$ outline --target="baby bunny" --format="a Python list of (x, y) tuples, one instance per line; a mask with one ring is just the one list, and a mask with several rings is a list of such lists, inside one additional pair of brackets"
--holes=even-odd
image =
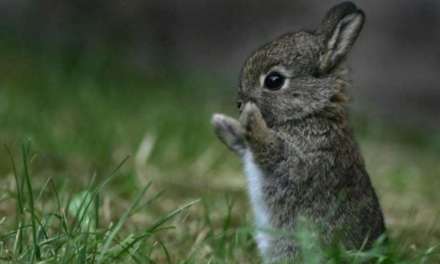
[[(248, 180), (249, 194), (254, 213), (257, 230), (256, 241), (265, 263), (283, 260), (296, 260), (301, 254), (293, 235), (302, 218), (317, 227), (320, 240), (325, 246), (337, 241), (349, 249), (368, 248), (385, 230), (382, 211), (348, 121), (346, 88), (350, 86), (346, 78), (343, 62), (362, 29), (365, 18), (364, 13), (351, 2), (343, 2), (329, 10), (319, 27), (313, 31), (301, 31), (283, 35), (255, 51), (246, 61), (241, 73), (238, 95), (239, 120), (220, 114), (214, 114), (212, 121), (217, 136), (224, 144), (241, 157)], [(269, 229), (278, 232), (265, 232)]]

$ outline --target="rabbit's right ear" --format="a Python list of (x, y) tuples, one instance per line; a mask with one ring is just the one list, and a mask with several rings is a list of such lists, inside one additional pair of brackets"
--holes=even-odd
[(320, 57), (319, 68), (320, 72), (324, 74), (329, 72), (344, 60), (357, 38), (362, 29), (365, 18), (363, 11), (358, 9), (352, 2), (344, 2), (335, 6), (329, 10), (317, 31), (317, 33), (322, 36), (324, 44), (324, 51)]

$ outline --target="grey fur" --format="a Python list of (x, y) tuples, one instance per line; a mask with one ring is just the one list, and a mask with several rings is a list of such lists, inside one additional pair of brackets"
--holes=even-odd
[[(364, 14), (353, 3), (345, 2), (331, 8), (316, 31), (303, 31), (285, 34), (255, 51), (247, 60), (242, 70), (238, 95), (242, 107), (239, 121), (216, 113), (212, 121), (217, 135), (229, 148), (242, 157), (247, 149), (251, 151), (256, 162), (264, 173), (262, 187), (264, 200), (269, 211), (271, 227), (288, 232), (294, 232), (300, 218), (304, 217), (319, 228), (320, 238), (324, 244), (330, 244), (337, 238), (346, 248), (353, 249), (368, 248), (385, 230), (382, 211), (366, 170), (363, 159), (348, 122), (346, 87), (350, 86), (344, 73), (343, 61), (360, 33), (364, 20)], [(295, 240), (283, 235), (271, 239), (269, 251), (263, 255), (266, 262), (284, 259), (295, 259), (300, 253)], [(287, 85), (279, 90), (270, 90), (263, 87), (262, 80), (273, 68), (287, 76)]]

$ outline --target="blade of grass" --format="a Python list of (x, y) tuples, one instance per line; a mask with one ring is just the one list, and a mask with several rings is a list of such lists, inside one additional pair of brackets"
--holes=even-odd
[[(85, 199), (88, 197), (85, 197), (78, 210), (78, 215), (74, 219), (78, 219), (80, 213), (82, 215), (81, 216), (78, 221), (76, 221), (72, 230), (75, 230), (80, 227), (82, 222), (86, 216), (88, 211), (88, 209), (93, 202), (96, 196), (108, 183), (116, 174), (116, 173), (130, 157), (131, 156), (128, 156), (123, 159), (103, 182), (94, 188), (91, 188), (87, 191), (90, 195), (90, 199)], [(85, 208), (83, 208), (83, 207), (85, 203)]]
[(29, 208), (31, 215), (32, 232), (33, 246), (35, 254), (37, 261), (41, 261), (41, 255), (40, 250), (37, 239), (37, 232), (35, 216), (33, 194), (31, 182), (29, 173), (28, 164), (28, 156), (30, 149), (30, 144), (28, 141), (27, 145), (23, 144), (22, 147), (22, 156), (23, 162), (24, 176), (27, 188), (29, 203)]
[[(181, 212), (196, 203), (200, 201), (199, 200), (195, 200), (184, 205), (179, 208), (172, 211), (165, 216), (161, 218), (157, 221), (141, 235), (136, 237), (133, 241), (126, 246), (120, 252), (116, 257), (117, 258), (124, 254), (133, 246), (138, 242), (143, 239), (149, 237), (159, 230), (162, 225)], [(165, 228), (168, 229), (170, 228)]]
[(52, 190), (52, 191), (54, 194), (57, 204), (57, 210), (59, 214), (53, 214), (59, 218), (61, 225), (61, 230), (62, 230), (68, 235), (70, 234), (67, 222), (66, 214), (66, 210), (62, 210), (61, 204), (61, 200), (59, 196), (59, 194), (55, 186), (55, 184), (53, 180), (51, 179), (50, 183), (50, 187)]
[(48, 187), (49, 182), (51, 181), (51, 177), (49, 177), (45, 182), (45, 183), (40, 191), (36, 197), (35, 201), (39, 201), (41, 198), (43, 194), (46, 190)]
[(93, 226), (94, 230), (95, 230), (99, 228), (100, 221), (99, 215), (100, 199), (100, 195), (98, 192), (94, 200), (94, 228)]
[(199, 199), (192, 201), (172, 211), (165, 216), (161, 218), (157, 221), (149, 228), (148, 228), (147, 232), (152, 233), (162, 225), (169, 220), (184, 210), (197, 203), (201, 200)]
[(135, 213), (147, 207), (159, 198), (164, 194), (164, 191), (160, 191), (158, 192), (150, 198), (143, 204), (139, 205), (138, 207), (133, 209), (133, 213)]
[(166, 257), (166, 262), (168, 263), (172, 263), (170, 254), (164, 243), (162, 241), (158, 240), (157, 243), (159, 244), (163, 251)]
[(87, 257), (87, 248), (88, 244), (89, 232), (86, 232), (84, 235), (84, 240), (81, 242), (82, 246), (80, 249), (78, 258), (77, 259), (77, 263), (79, 264), (86, 263)]
[(20, 221), (16, 230), (17, 230), (14, 243), (13, 248), (14, 255), (20, 255), (22, 252), (22, 232), (23, 226), (22, 228), (23, 222)]
[[(75, 212), (70, 214), (74, 214), (74, 221), (73, 226), (71, 230), (76, 232), (76, 227), (81, 228), (84, 218), (88, 215), (89, 211), (88, 211), (90, 204), (91, 206), (91, 201), (96, 193), (95, 192), (97, 187), (93, 187), (96, 179), (96, 175), (97, 174), (93, 173), (90, 181), (87, 188), (86, 187), (85, 196), (84, 194), (81, 200), (80, 198), (80, 202), (78, 207), (74, 209)], [(73, 205), (77, 203), (78, 199), (74, 196), (70, 201), (69, 205), (67, 208), (66, 206), (67, 212), (72, 212), (70, 205), (71, 206), (73, 202)]]
[(112, 242), (114, 238), (119, 231), (127, 220), (131, 213), (134, 208), (136, 208), (148, 189), (149, 189), (151, 185), (150, 181), (142, 190), (137, 196), (132, 204), (128, 210), (126, 210), (117, 223), (112, 229), (108, 236), (106, 238), (101, 249), (101, 251), (97, 259), (97, 264), (101, 263), (104, 259), (105, 254), (108, 249), (109, 249)]
[(17, 220), (16, 224), (17, 234), (16, 238), (14, 242), (13, 251), (15, 255), (17, 255), (21, 254), (23, 247), (23, 240), (21, 231), (21, 227), (23, 224), (23, 215), (24, 211), (23, 206), (22, 188), (21, 186), (19, 177), (17, 172), (17, 168), (12, 153), (10, 149), (7, 145), (4, 145), (10, 159), (10, 161), (12, 168), (13, 174), (15, 179), (16, 187), (16, 195), (17, 199), (16, 208), (16, 218)]
[(4, 145), (5, 148), (8, 153), (9, 159), (10, 157), (10, 161), (12, 168), (13, 174), (15, 179), (17, 195), (17, 207), (18, 205), (17, 212), (17, 217), (21, 216), (23, 213), (23, 200), (21, 194), (22, 194), (20, 180), (18, 176), (17, 169), (12, 153), (10, 149), (7, 145)]

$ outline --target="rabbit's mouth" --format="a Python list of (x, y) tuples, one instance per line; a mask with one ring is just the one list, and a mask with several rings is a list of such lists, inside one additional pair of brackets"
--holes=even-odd
[(253, 99), (242, 101), (244, 100), (238, 99), (237, 102), (237, 107), (240, 115), (243, 111), (244, 107), (247, 103), (252, 103), (257, 105), (256, 100), (251, 100)]

